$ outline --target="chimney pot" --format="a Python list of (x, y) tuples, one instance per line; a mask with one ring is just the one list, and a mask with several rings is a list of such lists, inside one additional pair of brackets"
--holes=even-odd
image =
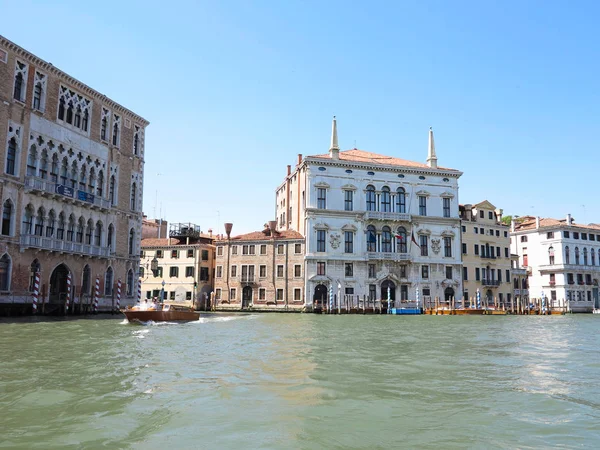
[(289, 176), (291, 173), (291, 165), (287, 165), (287, 175)]
[(298, 154), (298, 165), (300, 165), (301, 164), (303, 155), (302, 154)]
[(572, 221), (571, 214), (569, 214), (571, 213), (567, 214), (566, 221), (567, 225), (571, 225)]

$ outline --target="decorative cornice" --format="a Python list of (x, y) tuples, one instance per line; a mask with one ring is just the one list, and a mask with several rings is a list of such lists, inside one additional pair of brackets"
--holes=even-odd
[(341, 228), (343, 232), (344, 231), (351, 231), (355, 232), (357, 231), (357, 227), (351, 224), (346, 224)]
[(341, 187), (342, 190), (350, 190), (354, 191), (357, 190), (357, 187), (351, 184), (346, 184)]
[(330, 188), (330, 185), (328, 183), (324, 182), (320, 181), (322, 182), (313, 183), (315, 184), (313, 186), (317, 188), (326, 188), (326, 189)]
[(11, 41), (0, 35), (0, 44), (16, 54), (19, 58), (25, 60), (29, 63), (43, 69), (47, 72), (56, 76), (61, 80), (80, 90), (90, 96), (113, 109), (129, 116), (144, 127), (148, 126), (150, 122), (132, 111), (119, 104), (85, 84), (62, 71), (51, 64), (34, 55)]

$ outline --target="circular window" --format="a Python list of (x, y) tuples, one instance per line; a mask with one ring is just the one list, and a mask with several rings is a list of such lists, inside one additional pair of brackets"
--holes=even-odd
[(445, 182), (449, 182), (449, 179), (447, 178), (443, 178), (444, 183)]
[(348, 168), (345, 172), (349, 174), (353, 173), (353, 171), (349, 169)]
[(403, 178), (406, 176), (403, 174), (398, 174), (398, 178)]
[(369, 171), (368, 173), (367, 171), (367, 175), (373, 176), (374, 174), (374, 172), (373, 171)]
[(425, 176), (419, 176), (420, 181), (421, 180), (425, 180)]
[(318, 170), (321, 171), (326, 171), (326, 168), (324, 167), (319, 167)]

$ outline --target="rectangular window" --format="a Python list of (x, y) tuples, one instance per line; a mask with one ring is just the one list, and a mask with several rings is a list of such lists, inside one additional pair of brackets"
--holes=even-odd
[(504, 248), (504, 253), (506, 258), (510, 257), (509, 256), (509, 250), (508, 248)]
[(216, 269), (216, 276), (217, 278), (221, 278), (222, 276), (222, 269), (223, 267), (221, 266), (217, 266)]
[[(169, 298), (170, 300), (174, 300), (175, 298), (175, 291), (171, 291), (170, 293), (169, 291)], [(165, 297), (167, 293), (168, 292), (164, 292)]]
[(231, 268), (231, 277), (236, 277), (237, 275), (237, 267), (236, 265), (232, 265)]
[(429, 266), (427, 265), (422, 265), (421, 268), (421, 275), (422, 279), (428, 279), (429, 277)]
[(464, 226), (461, 226), (461, 229), (463, 233), (466, 233), (466, 226), (462, 225)]
[(301, 272), (302, 266), (300, 264), (296, 264), (294, 267), (294, 277), (301, 277)]
[(549, 283), (551, 286), (555, 285), (555, 274), (549, 274)]
[(260, 254), (262, 255), (266, 255), (267, 251), (266, 253), (266, 245), (264, 244), (263, 243), (260, 247)]
[(478, 234), (478, 228), (476, 227), (474, 227), (474, 233), (477, 234)]
[(528, 267), (528, 256), (529, 255), (525, 254), (523, 256), (523, 265), (524, 267)]
[(474, 244), (474, 255), (479, 255), (479, 246), (478, 244)]
[(284, 275), (284, 266), (282, 265), (277, 265), (277, 277), (282, 278)]
[(260, 265), (259, 268), (259, 277), (262, 278), (266, 278), (266, 265)]
[(463, 279), (464, 281), (468, 281), (468, 269), (467, 267), (463, 267)]
[(231, 255), (237, 255), (238, 253), (238, 246), (234, 245), (232, 246), (231, 247)]
[(264, 288), (259, 288), (259, 300), (265, 300), (266, 298), (266, 289)]
[(201, 267), (200, 270), (200, 281), (209, 281), (209, 268), (207, 267)]
[(595, 240), (595, 236), (594, 234), (590, 234), (589, 237), (589, 238), (591, 241), (595, 241), (596, 239)]
[(354, 295), (354, 288), (352, 287), (346, 287), (345, 290), (345, 295)]
[(421, 256), (428, 256), (428, 236), (426, 235), (420, 235), (420, 242)]
[(215, 291), (215, 299), (220, 300), (221, 298), (221, 292), (222, 292), (221, 288), (217, 288)]
[(499, 259), (501, 256), (501, 251), (500, 247), (496, 247), (496, 255)]
[(581, 239), (583, 240), (587, 240), (587, 233), (581, 233)]
[(574, 277), (572, 273), (568, 273), (567, 276), (567, 281), (569, 285), (573, 285), (574, 283)]
[(325, 252), (326, 250), (326, 244), (325, 246), (326, 238), (326, 231), (324, 230), (317, 230), (317, 252)]
[(194, 277), (194, 267), (189, 266), (187, 267), (186, 268), (186, 277)]
[(255, 255), (255, 245), (249, 245), (249, 254), (251, 255)]
[(479, 211), (480, 218), (484, 218), (484, 211), (482, 210)]
[(563, 237), (566, 238), (570, 238), (570, 232), (568, 231), (563, 231)]
[(235, 288), (231, 288), (230, 291), (230, 300), (235, 300), (236, 298), (236, 290)]
[(451, 266), (446, 266), (445, 270), (446, 272), (446, 279), (447, 279), (451, 280), (453, 277), (453, 267)]
[(452, 257), (452, 238), (450, 237), (444, 237), (444, 253), (445, 257)]
[(248, 255), (249, 253), (248, 245), (242, 245), (242, 255)]
[(498, 282), (501, 282), (502, 280), (502, 276), (501, 269), (499, 269), (497, 270)]
[(178, 277), (178, 272), (179, 267), (170, 267), (170, 277)]
[(399, 272), (400, 278), (407, 278), (406, 272), (407, 266), (403, 264), (404, 265), (400, 265), (399, 268), (400, 274)]
[(353, 277), (353, 263), (345, 263), (345, 277)]
[(221, 246), (217, 247), (217, 254), (218, 256), (222, 256), (223, 254), (223, 248), (224, 247)]
[(376, 298), (376, 293), (377, 289), (376, 285), (371, 284), (370, 286), (369, 284), (369, 297), (371, 301), (375, 300)]
[(573, 232), (573, 239), (579, 239), (579, 232)]
[(157, 271), (156, 277), (158, 278), (162, 278), (163, 276), (163, 267), (159, 267), (158, 266)]
[(493, 220), (494, 216), (493, 218), (493, 213), (494, 212), (490, 211), (488, 213), (488, 218), (489, 220)]
[(419, 215), (424, 216), (428, 215), (427, 214), (427, 207), (426, 209), (427, 203), (427, 197), (425, 196), (419, 196)]
[(284, 290), (282, 289), (277, 289), (276, 292), (276, 300), (281, 301), (284, 299), (284, 294), (283, 296)]
[(484, 235), (485, 233), (484, 232), (484, 228), (480, 228), (480, 230), (479, 228), (480, 234)]
[(326, 209), (326, 189), (324, 188), (318, 188), (317, 191), (317, 208), (320, 209)]
[(179, 251), (177, 250), (172, 250), (171, 253), (171, 258), (173, 259), (177, 259), (179, 256)]
[(475, 277), (476, 281), (480, 281), (480, 268), (475, 268)]
[(294, 301), (300, 301), (302, 300), (301, 293), (301, 289), (299, 288), (295, 288), (294, 291)]
[(353, 239), (354, 233), (351, 231), (345, 231), (344, 236), (345, 234), (345, 253), (353, 253)]
[(187, 291), (186, 294), (186, 300), (191, 300), (192, 296), (192, 292), (191, 291)]
[(284, 254), (284, 251), (285, 249), (283, 244), (278, 244), (277, 249), (277, 254), (282, 255)]
[(295, 244), (295, 254), (301, 254), (302, 252), (302, 245), (300, 244)]
[(506, 281), (509, 282), (510, 282), (510, 270), (506, 269), (505, 271)]
[(317, 275), (326, 275), (326, 263), (324, 262), (317, 262)]
[(369, 264), (368, 267), (368, 277), (371, 278), (375, 278), (376, 276), (376, 265), (374, 264)]
[(443, 198), (443, 217), (450, 217), (450, 198)]
[(194, 256), (194, 250), (192, 249), (188, 249), (187, 252), (187, 258), (193, 258)]
[(353, 211), (353, 191), (351, 190), (345, 190), (344, 193), (344, 210), (347, 211)]
[(462, 252), (463, 254), (467, 254), (467, 245), (466, 243), (462, 243)]

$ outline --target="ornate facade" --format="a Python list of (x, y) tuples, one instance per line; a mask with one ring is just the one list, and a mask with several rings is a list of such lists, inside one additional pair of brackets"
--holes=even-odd
[(305, 303), (309, 307), (323, 302), (331, 287), (336, 294), (367, 296), (378, 299), (415, 300), (418, 288), (421, 302), (428, 297), (462, 299), (460, 240), (460, 219), (458, 209), (458, 178), (463, 174), (457, 170), (438, 167), (432, 131), (430, 129), (427, 164), (372, 153), (356, 149), (340, 151), (338, 146), (337, 125), (334, 117), (330, 152), (326, 154), (299, 158), (293, 171), (289, 165), (285, 181), (277, 188), (276, 195), (278, 226), (280, 230), (296, 230), (306, 237), (305, 268)]
[(71, 312), (84, 309), (94, 295), (95, 279), (100, 283), (99, 310), (113, 308), (115, 287), (119, 279), (122, 283), (122, 305), (132, 301), (135, 295), (139, 262), (144, 161), (144, 130), (149, 123), (143, 118), (4, 38), (0, 36), (0, 153), (2, 160), (0, 193), (3, 222), (0, 238), (0, 303), (31, 305), (34, 273), (40, 273), (40, 302), (47, 313), (58, 310), (65, 305), (67, 294), (67, 276), (71, 278)]

